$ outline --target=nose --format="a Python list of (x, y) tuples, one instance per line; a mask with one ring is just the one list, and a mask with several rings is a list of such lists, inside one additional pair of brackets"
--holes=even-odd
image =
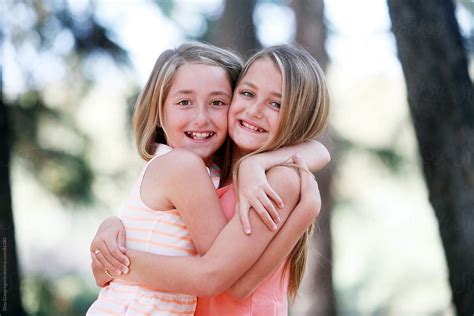
[(204, 126), (208, 124), (209, 120), (209, 115), (207, 107), (202, 105), (199, 105), (196, 109), (194, 120), (194, 124), (197, 126)]
[(248, 106), (246, 111), (247, 113), (250, 117), (261, 118), (262, 116), (261, 109), (261, 105), (259, 101), (257, 100), (256, 100), (253, 102)]

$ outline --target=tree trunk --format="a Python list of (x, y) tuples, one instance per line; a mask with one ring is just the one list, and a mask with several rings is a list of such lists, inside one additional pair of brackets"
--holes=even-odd
[(0, 299), (0, 314), (15, 315), (25, 315), (21, 303), (19, 276), (19, 272), (16, 251), (14, 226), (11, 199), (10, 191), (9, 170), (9, 156), (10, 152), (8, 134), (8, 125), (7, 110), (2, 99), (0, 102), (0, 233), (2, 241), (1, 262), (1, 280), (2, 296)]
[[(335, 315), (335, 298), (332, 277), (332, 253), (330, 223), (332, 204), (332, 199), (330, 191), (333, 171), (333, 165), (327, 167), (321, 172), (316, 175), (318, 182), (322, 198), (322, 207), (320, 215), (317, 220), (317, 228), (313, 236), (312, 245), (311, 256), (318, 256), (310, 261), (305, 274), (305, 279), (300, 294), (301, 299), (309, 303), (293, 307), (294, 311), (297, 315), (304, 314), (308, 315), (325, 316)], [(324, 22), (324, 4), (323, 0), (301, 0), (299, 1), (292, 1), (291, 4), (296, 16), (297, 25), (296, 34), (296, 42), (309, 51), (317, 60), (324, 71), (328, 63), (328, 56), (325, 48), (326, 30)], [(328, 136), (327, 135), (321, 140), (328, 148), (333, 147)]]
[(295, 13), (296, 17), (296, 42), (301, 45), (311, 53), (317, 60), (323, 70), (325, 70), (329, 60), (327, 52), (325, 48), (325, 42), (327, 34), (327, 30), (324, 21), (324, 0), (299, 0), (297, 1), (292, 1), (291, 6)]
[(451, 0), (434, 0), (430, 1), (412, 0), (387, 0), (392, 23), (392, 28), (396, 38), (399, 56), (406, 80), (408, 95), (408, 101), (417, 137), (425, 179), (429, 193), (429, 198), (439, 223), (439, 229), (447, 263), (453, 303), (459, 315), (474, 315), (474, 124), (474, 89), (468, 73), (468, 66), (460, 32), (455, 17), (455, 9)]
[(261, 48), (256, 36), (255, 26), (253, 20), (253, 12), (256, 4), (256, 0), (251, 0), (239, 1), (229, 0), (225, 2), (225, 6), (223, 14), (220, 18), (215, 27), (211, 32), (211, 42), (217, 46), (233, 50), (240, 53), (245, 58), (249, 57), (256, 49)]

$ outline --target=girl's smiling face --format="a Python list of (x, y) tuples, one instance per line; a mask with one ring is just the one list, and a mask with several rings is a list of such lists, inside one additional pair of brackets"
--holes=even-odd
[(282, 76), (280, 71), (275, 65), (271, 59), (267, 57), (263, 57), (254, 61), (236, 87), (229, 111), (229, 135), (233, 140), (236, 146), (235, 151), (239, 157), (254, 151), (260, 148), (266, 143), (273, 138), (278, 128), (282, 89)]
[(185, 63), (178, 68), (168, 94), (163, 105), (163, 126), (166, 133), (168, 145), (177, 148), (185, 148), (200, 156), (204, 161), (209, 162), (211, 157), (223, 143), (227, 135), (227, 116), (230, 102), (232, 98), (232, 87), (224, 69), (214, 66), (192, 63)]

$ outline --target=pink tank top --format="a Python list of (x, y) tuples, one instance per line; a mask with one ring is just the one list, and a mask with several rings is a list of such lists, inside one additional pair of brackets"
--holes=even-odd
[[(287, 297), (288, 279), (288, 274), (283, 275), (285, 262), (280, 267), (263, 282), (249, 297), (242, 301), (237, 301), (225, 293), (217, 296), (203, 298), (199, 297), (195, 316), (288, 316), (288, 301)], [(218, 190), (220, 201), (227, 219), (232, 218), (236, 202), (235, 193), (232, 184), (224, 187)]]

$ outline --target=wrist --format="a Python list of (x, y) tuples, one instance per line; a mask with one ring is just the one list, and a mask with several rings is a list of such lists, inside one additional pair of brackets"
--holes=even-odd
[(261, 170), (266, 171), (271, 168), (271, 164), (268, 163), (268, 159), (263, 159), (265, 158), (261, 155), (265, 155), (262, 153), (254, 155), (253, 155), (244, 159), (242, 162), (242, 167), (249, 169), (256, 170)]

